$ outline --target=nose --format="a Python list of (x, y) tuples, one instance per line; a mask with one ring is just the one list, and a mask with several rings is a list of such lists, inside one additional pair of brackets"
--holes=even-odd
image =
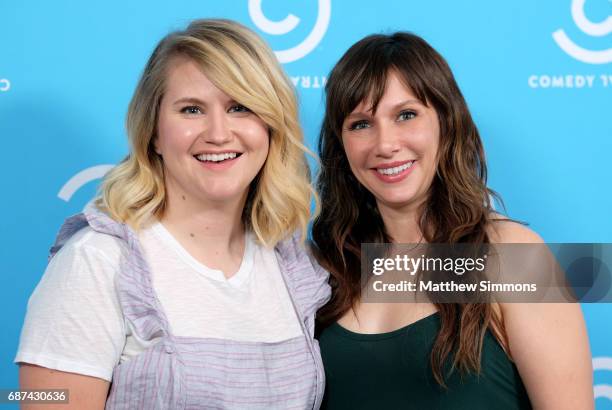
[(205, 118), (206, 126), (202, 133), (202, 138), (207, 142), (216, 145), (222, 145), (232, 141), (233, 135), (227, 114), (223, 108), (216, 108), (210, 110)]
[(400, 131), (398, 131), (393, 129), (393, 126), (388, 125), (384, 124), (380, 124), (376, 129), (376, 140), (376, 155), (382, 157), (388, 158), (400, 151), (400, 136), (396, 133)]

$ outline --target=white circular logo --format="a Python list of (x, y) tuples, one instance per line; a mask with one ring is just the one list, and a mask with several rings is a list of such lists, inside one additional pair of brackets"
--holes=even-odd
[[(291, 48), (279, 51), (275, 51), (275, 55), (280, 63), (286, 63), (296, 61), (310, 53), (320, 42), (324, 36), (329, 25), (331, 13), (331, 0), (318, 0), (318, 15), (313, 29), (307, 37), (299, 44)], [(274, 35), (281, 35), (286, 34), (296, 28), (300, 21), (300, 19), (294, 15), (290, 14), (280, 21), (272, 21), (264, 16), (261, 6), (262, 0), (249, 0), (248, 5), (249, 14), (252, 20), (257, 27), (266, 33)]]
[(6, 92), (10, 90), (11, 85), (9, 80), (7, 79), (0, 79), (0, 92)]
[[(553, 33), (553, 38), (562, 50), (575, 59), (585, 63), (594, 64), (604, 64), (612, 62), (612, 48), (605, 50), (589, 50), (579, 46), (571, 40), (563, 30), (559, 29)], [(571, 11), (574, 22), (578, 28), (588, 35), (596, 37), (606, 36), (612, 33), (612, 16), (608, 16), (604, 21), (597, 23), (590, 21), (586, 16), (584, 12), (584, 7), (586, 0), (572, 0)]]
[[(594, 399), (603, 398), (608, 399), (612, 401), (612, 385), (603, 384), (599, 384), (594, 386)], [(612, 371), (612, 357), (597, 357), (593, 359), (593, 367), (594, 371), (603, 370)]]
[(114, 165), (105, 164), (87, 168), (79, 172), (68, 180), (62, 187), (58, 193), (57, 196), (64, 201), (69, 202), (73, 195), (82, 187), (92, 181), (102, 178), (108, 171), (114, 167)]

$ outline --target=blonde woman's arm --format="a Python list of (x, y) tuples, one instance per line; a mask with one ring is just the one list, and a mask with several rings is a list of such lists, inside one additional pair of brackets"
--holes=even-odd
[[(19, 366), (20, 388), (25, 389), (69, 389), (69, 407), (62, 403), (59, 408), (103, 408), (113, 371), (120, 359), (126, 340), (126, 328), (114, 285), (122, 249), (117, 239), (85, 229), (78, 233), (52, 258), (41, 280), (30, 298), (15, 361)], [(31, 408), (55, 408), (51, 403), (39, 406), (31, 404)]]
[(59, 371), (28, 364), (21, 364), (19, 371), (19, 382), (21, 390), (30, 389), (40, 390), (45, 389), (55, 389), (68, 390), (68, 404), (22, 404), (21, 408), (24, 410), (36, 409), (55, 410), (89, 409), (93, 410), (98, 409), (104, 409), (107, 396), (110, 384), (108, 381), (94, 377), (86, 376), (78, 374)]

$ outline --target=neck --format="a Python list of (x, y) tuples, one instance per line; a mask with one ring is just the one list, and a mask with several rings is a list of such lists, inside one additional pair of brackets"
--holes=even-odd
[(246, 200), (246, 194), (234, 200), (219, 202), (205, 201), (188, 194), (174, 191), (176, 192), (167, 192), (166, 208), (161, 220), (165, 227), (176, 236), (197, 241), (198, 245), (206, 249), (213, 249), (217, 251), (234, 253), (238, 248), (242, 248), (245, 228), (242, 219), (243, 210)]
[(378, 208), (384, 223), (386, 231), (390, 235), (393, 242), (398, 243), (418, 243), (423, 241), (423, 235), (419, 224), (420, 214), (418, 207), (414, 206), (402, 208), (392, 208), (378, 202)]

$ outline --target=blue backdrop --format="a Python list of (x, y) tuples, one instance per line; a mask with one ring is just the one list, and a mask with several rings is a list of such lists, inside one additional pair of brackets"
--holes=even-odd
[[(0, 219), (0, 303), (3, 334), (0, 343), (0, 388), (17, 388), (17, 367), (12, 364), (28, 297), (44, 271), (48, 249), (63, 219), (79, 211), (94, 194), (100, 176), (126, 154), (127, 146), (123, 124), (126, 108), (139, 75), (156, 42), (170, 30), (182, 28), (193, 18), (220, 17), (238, 20), (262, 35), (271, 45), (299, 90), (301, 118), (310, 147), (314, 147), (324, 107), (322, 88), (330, 68), (353, 42), (370, 33), (409, 30), (423, 36), (447, 58), (467, 99), (484, 140), (490, 172), (490, 187), (502, 194), (511, 217), (528, 222), (547, 242), (612, 242), (612, 200), (610, 160), (612, 140), (612, 0), (518, 0), (511, 2), (431, 0), (344, 1), (338, 0), (285, 1), (281, 0), (194, 0), (187, 2), (148, 0), (90, 2), (74, 1), (4, 1), (0, 7), (0, 139), (2, 146)], [(612, 306), (603, 304), (584, 305), (595, 369), (595, 392), (597, 409), (612, 409)]]

